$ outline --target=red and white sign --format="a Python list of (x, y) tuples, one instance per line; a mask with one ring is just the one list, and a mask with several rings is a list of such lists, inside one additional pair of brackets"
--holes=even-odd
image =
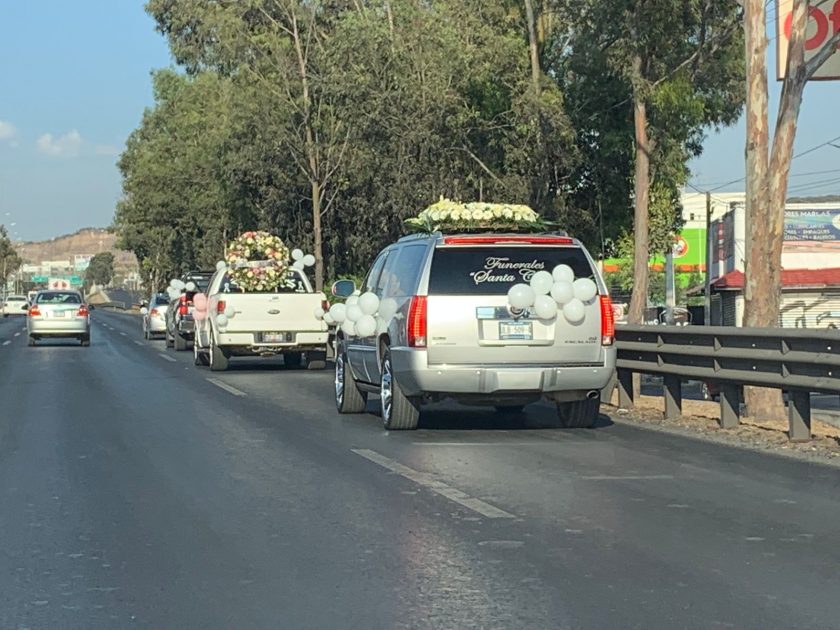
[(49, 278), (48, 283), (48, 288), (51, 290), (67, 290), (71, 288), (70, 282), (67, 280), (59, 278)]
[[(815, 55), (825, 44), (832, 35), (840, 30), (840, 0), (827, 0), (823, 2), (812, 0), (806, 30), (805, 57), (806, 61)], [(777, 78), (782, 81), (786, 71), (789, 41), (789, 36), (791, 29), (794, 0), (777, 0), (777, 17), (776, 21), (777, 33)], [(838, 49), (815, 74), (813, 80), (840, 80), (840, 46)], [(795, 0), (799, 3), (804, 0)]]

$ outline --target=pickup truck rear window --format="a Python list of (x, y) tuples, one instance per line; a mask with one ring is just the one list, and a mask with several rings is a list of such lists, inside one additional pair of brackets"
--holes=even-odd
[(472, 247), (457, 246), (453, 247), (440, 247), (435, 250), (430, 273), (429, 295), (505, 295), (514, 284), (528, 282), (532, 274), (541, 270), (551, 271), (559, 264), (569, 265), (577, 278), (593, 278), (594, 274), (586, 255), (580, 247), (536, 247), (530, 246)]
[[(302, 279), (296, 272), (290, 272), (288, 277), (292, 282), (292, 286), (281, 285), (270, 291), (261, 292), (273, 294), (278, 293), (308, 293), (307, 288)], [(224, 293), (232, 294), (236, 293), (245, 293), (242, 288), (237, 285), (227, 274), (221, 281), (219, 292)], [(248, 291), (248, 293), (257, 293)]]

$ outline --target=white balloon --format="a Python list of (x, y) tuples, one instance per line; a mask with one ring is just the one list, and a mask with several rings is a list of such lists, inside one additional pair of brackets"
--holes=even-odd
[(545, 320), (550, 320), (556, 317), (558, 308), (557, 304), (552, 297), (545, 295), (539, 295), (535, 297), (534, 307), (534, 311), (539, 318)]
[(147, 308), (145, 307), (144, 307), (140, 309), (140, 311), (141, 315), (145, 315), (149, 312)]
[(574, 297), (582, 302), (588, 302), (594, 298), (597, 293), (597, 286), (594, 281), (588, 278), (579, 278), (573, 283)]
[(533, 305), (536, 296), (534, 291), (529, 285), (523, 284), (516, 284), (509, 289), (508, 296), (508, 300), (511, 306), (520, 309), (524, 309)]
[(296, 261), (300, 260), (304, 258), (304, 254), (302, 250), (298, 248), (296, 248), (291, 252), (291, 256), (294, 261)]
[(353, 322), (358, 322), (364, 315), (360, 307), (356, 304), (347, 307), (346, 314), (346, 318)]
[(316, 261), (315, 256), (311, 254), (306, 254), (302, 259), (303, 262), (305, 266), (310, 267), (315, 265)]
[(347, 320), (341, 324), (341, 328), (345, 335), (350, 336), (356, 336), (356, 326), (354, 322), (349, 320)]
[(227, 305), (224, 314), (228, 319), (232, 318), (236, 313), (235, 308), (231, 305)]
[(558, 281), (552, 286), (551, 295), (557, 304), (561, 306), (571, 301), (574, 297), (574, 291), (571, 283), (564, 281)]
[(179, 279), (180, 280), (176, 280), (176, 285), (174, 286), (178, 289), (183, 291), (186, 287), (186, 283), (183, 281)]
[(190, 292), (194, 292), (196, 290), (196, 286), (194, 282), (188, 282), (185, 286), (186, 290)]
[(304, 270), (305, 266), (302, 260), (296, 260), (293, 264), (293, 268), (297, 270), (302, 271)]
[(218, 272), (227, 268), (227, 265), (225, 261), (221, 260), (217, 262), (215, 267)]
[(180, 291), (171, 287), (170, 287), (167, 292), (168, 295), (171, 301), (177, 299), (180, 295)]
[(218, 314), (216, 317), (216, 321), (217, 325), (221, 327), (225, 327), (228, 323), (228, 319), (226, 315), (223, 312), (222, 314)]
[(336, 323), (330, 312), (326, 312), (324, 315), (323, 320), (327, 325), (332, 325)]
[(178, 279), (174, 278), (170, 280), (169, 286), (170, 288), (177, 289)]
[(585, 318), (585, 308), (583, 303), (579, 300), (576, 297), (562, 307), (563, 313), (565, 317), (570, 323), (575, 324), (580, 323)]
[(389, 329), (389, 320), (384, 319), (381, 317), (377, 317), (377, 334), (380, 335), (385, 334)]
[(378, 313), (380, 318), (382, 319), (387, 323), (393, 318), (397, 311), (398, 306), (396, 301), (392, 298), (386, 298), (380, 301)]
[(555, 282), (565, 282), (572, 283), (574, 280), (574, 272), (570, 266), (564, 264), (560, 264), (553, 269), (552, 274)]
[(367, 292), (359, 297), (358, 304), (359, 307), (365, 315), (374, 315), (379, 310), (380, 301), (377, 295), (372, 292)]
[(325, 312), (322, 308), (318, 307), (318, 308), (314, 309), (313, 313), (314, 317), (318, 320), (323, 320), (325, 313)]
[(355, 294), (354, 294), (350, 296), (345, 300), (345, 305), (349, 307), (350, 306), (358, 304), (359, 299), (359, 295)]
[(554, 280), (551, 273), (545, 270), (541, 270), (533, 274), (529, 283), (536, 295), (547, 295), (550, 291), (554, 283)]
[(339, 303), (335, 303), (337, 304), (332, 305), (329, 311), (330, 315), (335, 322), (339, 324), (343, 323), (346, 319), (346, 305)]
[(356, 323), (356, 330), (359, 337), (371, 337), (376, 333), (377, 327), (376, 319), (371, 314), (364, 314)]

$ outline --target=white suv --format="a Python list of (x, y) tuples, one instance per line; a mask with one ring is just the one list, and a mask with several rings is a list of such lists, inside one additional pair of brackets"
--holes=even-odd
[[(336, 403), (340, 413), (358, 413), (364, 410), (368, 392), (379, 394), (384, 425), (389, 429), (416, 429), (422, 403), (450, 398), (463, 403), (495, 406), (500, 411), (515, 412), (545, 396), (556, 403), (560, 422), (564, 427), (590, 427), (597, 422), (601, 392), (614, 373), (616, 356), (612, 307), (605, 285), (585, 247), (574, 238), (551, 234), (529, 235), (448, 235), (438, 234), (409, 236), (384, 249), (376, 258), (359, 291), (376, 293), (381, 302), (380, 310), (389, 310), (387, 321), (380, 319), (378, 332), (370, 338), (347, 334), (340, 326), (336, 340), (335, 385)], [(585, 317), (573, 324), (560, 314), (549, 320), (541, 319), (530, 309), (515, 309), (508, 302), (508, 292), (514, 284), (527, 283), (535, 271), (551, 271), (560, 265), (570, 266), (576, 278), (589, 278), (597, 287), (597, 295), (584, 304)], [(333, 288), (334, 294), (345, 298), (357, 290), (351, 281), (340, 281)]]

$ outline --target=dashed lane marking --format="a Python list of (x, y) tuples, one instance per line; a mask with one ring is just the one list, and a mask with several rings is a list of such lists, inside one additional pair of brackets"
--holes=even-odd
[(416, 483), (470, 510), (488, 518), (516, 518), (513, 514), (499, 508), (479, 499), (470, 496), (458, 489), (436, 479), (432, 474), (418, 471), (402, 464), (375, 451), (367, 449), (351, 449), (351, 451), (380, 466)]
[(7, 340), (2, 343), (3, 346), (6, 346), (10, 345), (11, 341), (9, 340)]
[(21, 332), (16, 332), (15, 334), (14, 332), (14, 337), (19, 337), (21, 334)]
[(612, 481), (635, 480), (670, 480), (675, 479), (673, 475), (663, 474), (665, 475), (598, 475), (580, 476), (579, 478), (583, 480), (602, 481)]
[(168, 355), (163, 353), (159, 353), (159, 356), (165, 360), (169, 361), (170, 362), (176, 362), (176, 359)]
[(127, 336), (127, 333), (123, 332), (118, 333), (122, 336)]
[(206, 380), (211, 383), (224, 390), (234, 395), (240, 397), (244, 397), (248, 395), (246, 393), (218, 379), (212, 378), (207, 378)]
[(143, 346), (144, 345), (141, 341), (135, 340), (134, 339), (134, 343), (139, 346)]

